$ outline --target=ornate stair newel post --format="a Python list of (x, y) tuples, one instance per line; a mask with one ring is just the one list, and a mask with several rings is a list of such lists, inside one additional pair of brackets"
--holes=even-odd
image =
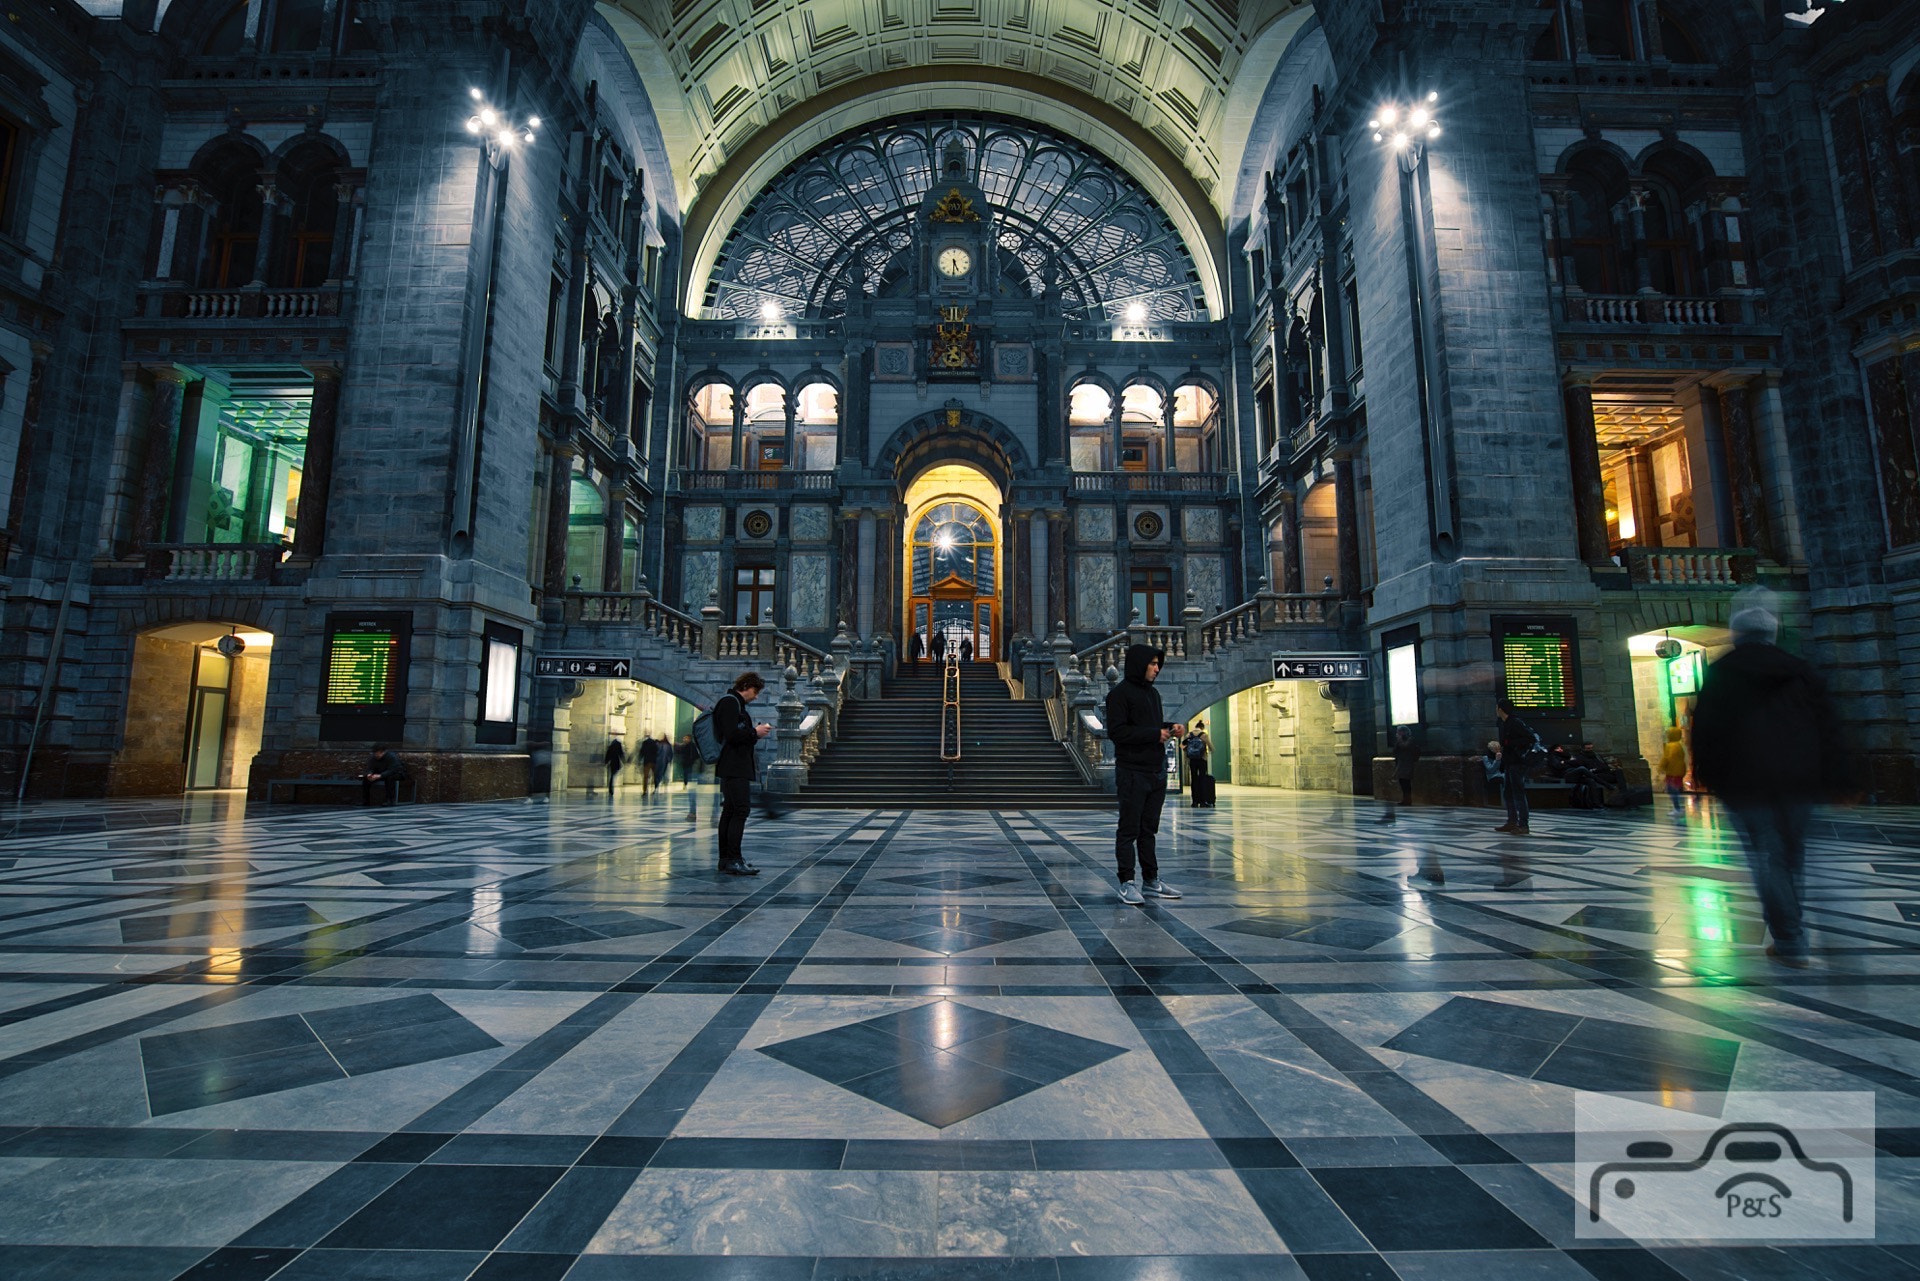
[(1131, 611), (1127, 627), (1128, 645), (1137, 645), (1147, 643), (1147, 636), (1142, 611), (1136, 608)]
[(1269, 580), (1263, 574), (1258, 581), (1256, 618), (1261, 629), (1276, 628), (1284, 621), (1281, 612), (1282, 600), (1280, 595), (1269, 590)]
[(756, 648), (757, 657), (762, 661), (770, 661), (776, 659), (777, 629), (774, 621), (773, 610), (771, 606), (765, 608), (757, 627)]
[(722, 612), (718, 604), (718, 590), (711, 590), (707, 602), (700, 610), (701, 622), (701, 657), (708, 660), (718, 660)]
[(1204, 656), (1204, 616), (1193, 589), (1186, 591), (1186, 602), (1183, 612), (1183, 621), (1185, 633), (1185, 655), (1190, 661)]
[(798, 672), (796, 667), (788, 666), (784, 672), (784, 691), (777, 707), (775, 759), (766, 770), (766, 786), (769, 791), (786, 794), (799, 791), (805, 785), (807, 769), (802, 757), (803, 734), (801, 728), (806, 707), (797, 690)]

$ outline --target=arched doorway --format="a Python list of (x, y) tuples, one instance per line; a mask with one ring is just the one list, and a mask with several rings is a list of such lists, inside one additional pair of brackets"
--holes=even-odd
[(1002, 628), (1001, 593), (1003, 570), (999, 489), (983, 472), (966, 464), (946, 464), (928, 469), (907, 488), (904, 557), (904, 634), (919, 635), (924, 652), (957, 651), (963, 641), (971, 641), (973, 655), (984, 660), (998, 655)]
[(116, 795), (153, 795), (244, 787), (264, 730), (265, 702), (274, 636), (245, 624), (209, 621), (173, 624), (141, 633), (134, 641), (123, 742), (114, 762), (111, 792)]

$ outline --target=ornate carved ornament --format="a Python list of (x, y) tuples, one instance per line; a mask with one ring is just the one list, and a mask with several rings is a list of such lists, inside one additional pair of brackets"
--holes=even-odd
[(951, 188), (948, 193), (937, 202), (929, 215), (929, 223), (963, 223), (981, 221), (972, 201), (955, 188)]

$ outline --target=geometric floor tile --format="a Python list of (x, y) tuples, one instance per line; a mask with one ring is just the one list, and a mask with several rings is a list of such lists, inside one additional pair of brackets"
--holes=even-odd
[(887, 882), (924, 889), (950, 892), (975, 889), (1015, 883), (1022, 878), (960, 871), (943, 871), (879, 878)]
[(902, 914), (894, 912), (843, 911), (835, 921), (835, 928), (943, 954), (956, 954), (980, 947), (1031, 937), (1058, 928), (999, 919), (974, 910), (953, 907), (923, 909)]
[(941, 1129), (1064, 1079), (1127, 1052), (1123, 1048), (944, 1000), (762, 1047), (760, 1053)]
[(585, 912), (514, 916), (494, 922), (486, 922), (484, 927), (521, 948), (537, 949), (678, 930), (682, 927), (672, 923), (619, 910), (601, 910)]
[(1456, 997), (1383, 1044), (1386, 1048), (1579, 1089), (1610, 1092), (1725, 1091), (1730, 1083), (1741, 1043), (1594, 1017), (1581, 1017), (1502, 1002)]
[(140, 1038), (140, 1048), (151, 1116), (157, 1117), (190, 1109), (496, 1048), (501, 1044), (433, 995), (420, 995)]
[(122, 941), (128, 943), (151, 942), (175, 938), (233, 934), (249, 931), (326, 924), (326, 920), (303, 903), (259, 905), (219, 912), (193, 912), (126, 917), (119, 922)]
[(147, 863), (133, 866), (117, 867), (111, 872), (115, 881), (155, 880), (216, 875), (231, 877), (244, 875), (259, 870), (249, 863), (232, 861), (224, 862), (192, 862), (170, 861), (159, 863)]
[(1360, 951), (1368, 949), (1406, 932), (1408, 927), (1400, 924), (1352, 918), (1324, 916), (1301, 912), (1274, 911), (1237, 919), (1211, 928), (1250, 935)]
[(1734, 884), (1742, 884), (1750, 881), (1752, 874), (1744, 867), (1717, 865), (1704, 865), (1682, 864), (1678, 865), (1651, 865), (1640, 868), (1638, 874), (1646, 875), (1655, 873), (1672, 876), (1714, 880)]
[(1562, 924), (1581, 928), (1649, 934), (1657, 933), (1660, 925), (1667, 919), (1667, 914), (1638, 909), (1604, 906), (1586, 906), (1565, 919)]

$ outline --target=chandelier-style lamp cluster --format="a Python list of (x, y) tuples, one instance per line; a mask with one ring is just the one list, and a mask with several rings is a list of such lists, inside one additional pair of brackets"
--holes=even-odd
[(467, 121), (466, 127), (469, 132), (506, 148), (511, 148), (519, 143), (532, 144), (536, 139), (536, 133), (541, 124), (539, 116), (530, 116), (522, 123), (516, 124), (506, 115), (487, 104), (483, 91), (476, 86), (469, 90), (476, 111)]
[(1390, 102), (1381, 107), (1376, 116), (1367, 122), (1374, 142), (1390, 145), (1397, 153), (1417, 155), (1426, 142), (1440, 137), (1441, 127), (1436, 116), (1437, 91), (1430, 91), (1424, 98), (1408, 105)]

